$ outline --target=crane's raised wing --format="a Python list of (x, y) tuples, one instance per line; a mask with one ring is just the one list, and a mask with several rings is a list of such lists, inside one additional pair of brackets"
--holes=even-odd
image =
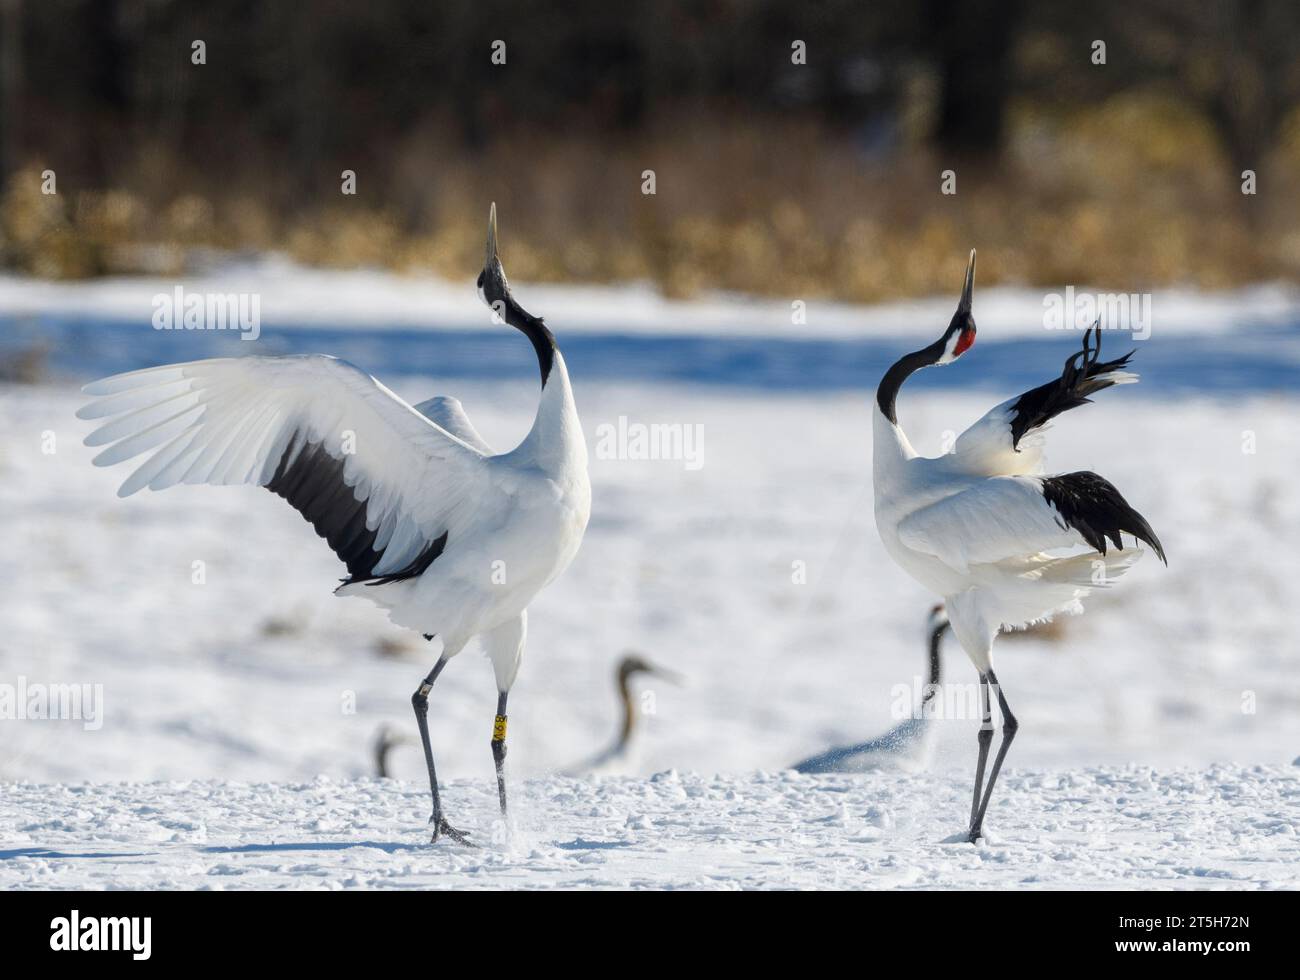
[(496, 454), (477, 431), (466, 414), (460, 401), (452, 396), (436, 396), (414, 406), (415, 410), (427, 417), (437, 425), (487, 456)]
[(1025, 475), (1040, 472), (1045, 442), (1044, 434), (1055, 416), (1091, 401), (1088, 396), (1111, 386), (1136, 382), (1139, 376), (1124, 369), (1133, 352), (1111, 361), (1103, 362), (1099, 359), (1101, 327), (1097, 324), (1084, 335), (1082, 349), (1067, 359), (1061, 377), (995, 407), (959, 436), (955, 444), (952, 463), (963, 472), (982, 476)]
[(308, 520), (347, 566), (352, 581), (388, 582), (421, 574), (490, 498), (491, 481), (484, 452), (427, 419), (370, 376), (346, 362), (324, 355), (212, 359), (136, 371), (93, 382), (82, 390), (96, 398), (76, 413), (82, 419), (108, 419), (85, 440), (88, 446), (108, 446), (93, 461), (102, 467), (151, 453), (117, 491), (124, 497), (144, 488), (159, 490), (179, 484), (250, 484), (263, 486), (284, 498)]
[(1118, 551), (1124, 548), (1121, 531), (1149, 544), (1164, 562), (1164, 550), (1149, 523), (1131, 507), (1114, 486), (1093, 472), (1083, 471), (1051, 477), (994, 477), (919, 510), (899, 522), (899, 539), (909, 549), (933, 556), (960, 573), (966, 574), (970, 566), (1026, 557), (1053, 550), (1085, 545), (1105, 555), (1108, 539)]

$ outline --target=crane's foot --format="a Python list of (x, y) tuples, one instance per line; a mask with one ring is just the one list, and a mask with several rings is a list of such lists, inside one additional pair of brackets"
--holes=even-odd
[(442, 836), (468, 847), (476, 847), (475, 843), (469, 840), (468, 834), (453, 827), (443, 818), (435, 814), (430, 821), (434, 828), (431, 843), (436, 843)]
[(967, 835), (967, 841), (972, 844), (977, 843), (983, 836), (982, 831), (977, 828), (972, 828)]

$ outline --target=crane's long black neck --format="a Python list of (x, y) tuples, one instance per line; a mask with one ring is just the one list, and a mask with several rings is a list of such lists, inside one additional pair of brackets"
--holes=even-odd
[(948, 624), (944, 624), (930, 631), (928, 652), (929, 662), (929, 677), (922, 700), (922, 708), (925, 709), (938, 694), (941, 676), (940, 648), (942, 635)]
[(897, 424), (895, 403), (899, 390), (908, 377), (919, 369), (936, 364), (943, 355), (945, 348), (945, 337), (921, 350), (905, 355), (892, 365), (881, 380), (877, 393), (877, 401), (881, 411), (890, 423)]
[(542, 385), (545, 386), (554, 365), (555, 353), (557, 348), (556, 339), (541, 317), (535, 317), (525, 311), (507, 291), (504, 297), (504, 318), (507, 323), (524, 333), (532, 343), (538, 359)]
[(627, 744), (631, 736), (635, 722), (635, 708), (630, 689), (630, 671), (620, 671), (618, 682), (620, 695), (624, 711), (622, 725), (617, 743), (620, 749)]
[(942, 636), (948, 625), (944, 624), (931, 632), (929, 645), (929, 684), (936, 687), (940, 682), (941, 672), (940, 650)]

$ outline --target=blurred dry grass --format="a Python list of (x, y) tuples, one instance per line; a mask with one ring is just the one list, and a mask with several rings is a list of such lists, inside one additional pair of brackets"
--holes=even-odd
[[(1178, 102), (1133, 90), (1096, 107), (1057, 117), (1030, 105), (1015, 106), (1004, 163), (993, 173), (957, 167), (957, 195), (940, 194), (940, 172), (950, 165), (922, 150), (902, 146), (886, 158), (859, 151), (852, 135), (810, 125), (757, 126), (717, 116), (653, 128), (619, 146), (520, 131), (470, 158), (434, 131), (392, 148), (388, 173), (359, 172), (357, 196), (342, 196), (334, 179), (308, 207), (274, 206), (258, 174), (189, 176), (176, 172), (156, 146), (109, 192), (82, 191), (61, 182), (58, 196), (42, 195), (37, 162), (13, 176), (0, 201), (0, 253), (6, 266), (53, 279), (136, 272), (180, 274), (197, 248), (280, 250), (309, 264), (331, 267), (371, 266), (464, 279), (479, 269), (485, 205), (497, 199), (513, 278), (542, 281), (650, 280), (674, 297), (711, 289), (869, 301), (950, 291), (971, 246), (980, 248), (982, 281), (1036, 285), (1091, 284), (1130, 291), (1183, 282), (1211, 288), (1300, 275), (1300, 110), (1258, 172), (1258, 196), (1246, 197), (1208, 122)], [(642, 170), (656, 172), (657, 194), (641, 194)]]

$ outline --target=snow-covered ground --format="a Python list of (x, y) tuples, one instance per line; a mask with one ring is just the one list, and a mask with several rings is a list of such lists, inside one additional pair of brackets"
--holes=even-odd
[[(409, 698), (438, 648), (395, 628), (363, 600), (331, 597), (342, 567), (305, 522), (259, 489), (186, 487), (119, 500), (114, 492), (130, 468), (94, 469), (73, 384), (0, 388), (0, 684), (102, 684), (102, 721), (0, 721), (0, 884), (285, 884), (395, 884), (912, 885), (1293, 884), (1300, 720), (1300, 659), (1291, 612), (1300, 607), (1297, 393), (1228, 377), (1214, 395), (1165, 395), (1158, 374), (1059, 419), (1048, 446), (1053, 470), (1097, 469), (1152, 521), (1171, 559), (1167, 570), (1151, 557), (1059, 630), (1004, 638), (997, 649), (999, 675), (1022, 726), (988, 819), (992, 843), (977, 850), (944, 844), (968, 813), (977, 720), (961, 710), (976, 675), (951, 643), (944, 663), (958, 717), (937, 719), (930, 767), (923, 773), (807, 778), (780, 771), (800, 757), (890, 728), (899, 687), (920, 685), (924, 671), (923, 621), (932, 599), (893, 566), (874, 533), (870, 488), (870, 376), (858, 390), (677, 383), (600, 374), (600, 346), (574, 380), (592, 455), (593, 520), (572, 568), (532, 605), (526, 662), (510, 700), (510, 772), (516, 786), (513, 834), (480, 852), (425, 848), (426, 788), (418, 744), (400, 743), (391, 756), (396, 781), (372, 782), (371, 744), (382, 723), (414, 736)], [(433, 737), (453, 816), (491, 838), (492, 766), (488, 743), (496, 700), (489, 664), (469, 651), (448, 668), (430, 700)], [(454, 392), (493, 445), (511, 447), (531, 423), (536, 382), (397, 372), (353, 356), (411, 400)], [(629, 649), (686, 675), (687, 686), (642, 685), (647, 715), (624, 781), (580, 781), (552, 775), (605, 746), (619, 726), (612, 670)], [(921, 387), (902, 396), (899, 413), (920, 450), (931, 454), (996, 401), (1023, 389), (984, 374), (984, 390)], [(620, 420), (702, 426), (702, 464), (600, 457), (599, 432)], [(1078, 337), (1062, 334), (1027, 364), (1035, 384), (1053, 376)], [(926, 375), (977, 380), (997, 359), (981, 345), (957, 367)], [(1139, 351), (1135, 366), (1175, 342), (1156, 333)], [(1000, 326), (977, 305), (983, 341)]]
[(1013, 772), (1006, 777), (988, 839), (975, 847), (954, 839), (966, 793), (943, 776), (804, 776), (791, 772), (697, 776), (665, 771), (644, 779), (534, 779), (522, 784), (517, 815), (508, 824), (497, 817), (494, 790), (482, 781), (452, 781), (446, 791), (463, 827), (483, 844), (473, 849), (445, 842), (431, 848), (419, 828), (428, 803), (418, 786), (391, 781), (319, 779), (304, 783), (251, 784), (227, 781), (61, 786), (16, 784), (0, 787), (0, 887), (9, 888), (503, 888), (1003, 888), (1249, 889), (1300, 887), (1300, 844), (1293, 824), (1300, 799), (1300, 772), (1290, 767), (1222, 767), (1166, 771), (1137, 767)]

